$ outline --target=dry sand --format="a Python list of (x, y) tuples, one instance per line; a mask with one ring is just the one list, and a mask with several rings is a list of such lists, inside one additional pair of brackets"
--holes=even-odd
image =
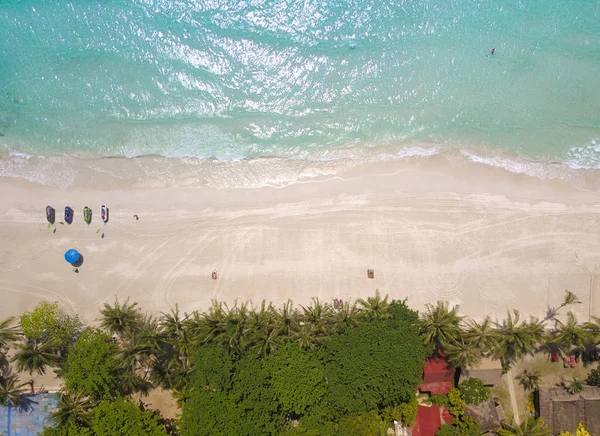
[[(440, 157), (365, 165), (335, 179), (294, 184), (281, 188), (224, 189), (175, 187), (147, 189), (127, 187), (115, 190), (116, 181), (93, 189), (71, 188), (63, 190), (7, 178), (0, 178), (0, 319), (24, 312), (43, 300), (56, 301), (88, 322), (96, 321), (102, 304), (129, 297), (150, 313), (167, 311), (178, 303), (183, 311), (206, 310), (212, 300), (269, 300), (279, 305), (289, 298), (298, 304), (307, 304), (313, 296), (329, 302), (334, 298), (351, 299), (372, 295), (376, 289), (396, 300), (407, 298), (410, 305), (419, 309), (440, 299), (460, 305), (463, 315), (502, 317), (510, 307), (541, 317), (548, 305), (559, 305), (566, 287), (577, 294), (584, 303), (574, 308), (582, 322), (591, 314), (600, 315), (600, 194), (596, 186), (587, 191), (562, 180), (543, 180), (483, 165)], [(85, 260), (77, 275), (62, 257), (68, 248), (77, 248)], [(56, 232), (46, 226), (44, 210), (47, 203), (57, 208)], [(65, 204), (76, 209), (73, 225), (59, 225)], [(82, 209), (87, 204), (94, 210), (93, 223), (88, 226), (82, 221)], [(110, 206), (110, 223), (100, 223), (100, 204)], [(367, 268), (375, 269), (375, 279), (367, 279)], [(211, 280), (211, 271), (218, 271), (218, 280)]]

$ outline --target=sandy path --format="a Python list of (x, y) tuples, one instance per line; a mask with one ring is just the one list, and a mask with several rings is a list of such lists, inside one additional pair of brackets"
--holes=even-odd
[[(59, 191), (6, 179), (0, 181), (3, 198), (0, 204), (0, 318), (24, 311), (44, 299), (55, 301), (89, 321), (96, 319), (103, 303), (130, 297), (150, 312), (166, 311), (178, 302), (184, 311), (205, 310), (213, 299), (228, 301), (265, 298), (279, 305), (289, 298), (305, 305), (313, 295), (327, 302), (336, 297), (346, 299), (368, 296), (377, 288), (396, 299), (407, 298), (412, 307), (419, 308), (440, 298), (460, 305), (464, 314), (502, 316), (508, 308), (518, 308), (524, 313), (542, 316), (547, 304), (558, 305), (566, 287), (585, 301), (575, 309), (583, 321), (592, 313), (600, 316), (599, 290), (600, 216), (599, 193), (578, 190), (562, 182), (544, 181), (472, 164), (469, 168), (406, 167), (387, 175), (372, 170), (352, 179), (299, 184), (283, 188), (240, 189), (217, 191), (204, 188), (118, 191), (82, 190)], [(67, 203), (77, 210), (73, 225), (57, 225), (53, 234), (44, 221), (44, 205), (54, 204), (58, 215)], [(62, 255), (70, 247), (79, 249), (85, 260), (79, 274), (74, 274)], [(81, 209), (87, 203), (98, 213), (89, 227), (81, 220)], [(111, 207), (111, 220), (106, 226), (99, 222), (99, 206), (104, 202)], [(375, 268), (375, 280), (367, 279), (366, 268)], [(209, 275), (216, 268), (220, 278), (214, 282)]]

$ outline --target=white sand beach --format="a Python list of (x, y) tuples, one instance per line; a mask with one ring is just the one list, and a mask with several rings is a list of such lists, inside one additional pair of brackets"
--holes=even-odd
[[(0, 178), (0, 318), (21, 314), (43, 300), (56, 301), (88, 323), (96, 320), (102, 304), (129, 297), (150, 313), (167, 311), (177, 303), (184, 312), (207, 309), (212, 299), (227, 301), (268, 299), (278, 305), (290, 298), (297, 304), (307, 304), (313, 296), (328, 302), (334, 298), (351, 299), (372, 295), (376, 289), (396, 300), (406, 298), (414, 309), (441, 299), (460, 305), (463, 315), (502, 317), (508, 308), (518, 309), (525, 315), (543, 316), (548, 305), (560, 305), (565, 288), (577, 294), (583, 303), (574, 308), (581, 322), (600, 312), (600, 193), (594, 172), (586, 174), (589, 183), (583, 189), (563, 180), (544, 180), (485, 165), (436, 157), (364, 165), (332, 179), (293, 184), (285, 187), (218, 189), (207, 187), (145, 188), (98, 180), (95, 187), (60, 189), (9, 178)], [(85, 258), (77, 275), (62, 256), (69, 248), (77, 248)], [(49, 229), (43, 212), (48, 203), (57, 209), (56, 233)], [(76, 209), (73, 225), (59, 225), (66, 204)], [(94, 210), (93, 223), (88, 226), (82, 220), (82, 209), (86, 204)], [(100, 220), (100, 204), (110, 207), (110, 221), (105, 226)], [(375, 271), (375, 279), (366, 278), (369, 267)], [(218, 280), (211, 280), (211, 271), (218, 271)]]

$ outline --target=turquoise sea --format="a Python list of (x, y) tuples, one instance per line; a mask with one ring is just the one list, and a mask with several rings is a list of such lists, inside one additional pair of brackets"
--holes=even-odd
[(267, 157), (305, 159), (360, 155), (361, 151), (385, 150), (386, 155), (408, 155), (414, 150), (440, 149), (493, 150), (534, 160), (565, 162), (575, 167), (600, 168), (600, 3), (596, 0), (443, 0), (111, 0), (107, 1), (1, 0), (0, 5), (0, 154), (4, 160), (23, 155), (147, 156), (214, 158), (220, 161)]

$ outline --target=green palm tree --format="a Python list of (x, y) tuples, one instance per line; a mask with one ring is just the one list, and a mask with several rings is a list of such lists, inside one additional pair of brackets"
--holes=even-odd
[(91, 422), (92, 413), (91, 410), (96, 406), (96, 402), (92, 399), (81, 394), (74, 395), (64, 392), (60, 394), (57, 410), (52, 413), (50, 418), (52, 422), (58, 426), (65, 426), (68, 422), (72, 422), (79, 427), (88, 427)]
[(274, 326), (277, 322), (277, 313), (272, 304), (262, 300), (260, 307), (252, 307), (248, 314), (247, 318), (245, 335), (251, 336), (253, 332)]
[(227, 315), (222, 303), (212, 299), (212, 304), (208, 311), (201, 314), (194, 312), (188, 322), (191, 334), (196, 342), (206, 344), (218, 342), (219, 338), (224, 332), (224, 321)]
[(141, 318), (141, 313), (138, 307), (137, 309), (138, 302), (129, 303), (129, 298), (123, 303), (121, 305), (116, 297), (113, 307), (106, 303), (101, 311), (102, 318), (101, 323), (102, 327), (112, 334), (116, 334), (123, 339), (125, 336), (126, 332), (130, 332), (138, 328)]
[(469, 366), (473, 366), (480, 362), (482, 356), (478, 348), (471, 342), (460, 339), (456, 342), (447, 343), (444, 349), (448, 362), (456, 368), (464, 368)]
[(498, 342), (497, 332), (493, 329), (493, 323), (488, 315), (481, 324), (473, 320), (466, 321), (466, 328), (463, 333), (463, 336), (465, 340), (477, 349), (484, 355), (489, 355), (496, 349)]
[(526, 391), (532, 391), (538, 388), (541, 380), (541, 371), (532, 369), (533, 368), (527, 368), (520, 374), (516, 378)]
[[(158, 320), (148, 315), (144, 315), (141, 320), (139, 327), (135, 333), (136, 339), (130, 340), (130, 342), (136, 341), (140, 344), (144, 344), (147, 348), (148, 353), (151, 357), (160, 354), (160, 353), (166, 339), (166, 337), (160, 328)], [(188, 330), (191, 328), (189, 322), (186, 327)]]
[(318, 298), (312, 297), (312, 305), (306, 306), (301, 306), (303, 311), (303, 312), (300, 318), (300, 323), (309, 324), (312, 326), (312, 330), (324, 336), (328, 336), (331, 333), (333, 316), (333, 309), (331, 305), (326, 303), (322, 303)]
[(357, 302), (360, 307), (362, 313), (368, 320), (381, 319), (388, 319), (392, 316), (389, 310), (388, 294), (382, 299), (379, 290), (376, 290), (375, 297), (367, 297), (367, 299), (358, 299)]
[(582, 303), (577, 296), (573, 293), (565, 289), (565, 296), (562, 304), (556, 308), (549, 307), (546, 315), (542, 323), (551, 319), (555, 319), (557, 315), (559, 310), (569, 305), (576, 304), (580, 304)]
[(19, 339), (20, 335), (19, 331), (17, 327), (11, 325), (14, 321), (15, 317), (10, 317), (0, 322), (0, 352), (1, 352), (9, 347), (11, 343)]
[(541, 418), (537, 418), (529, 417), (519, 425), (512, 424), (514, 425), (503, 424), (503, 428), (498, 431), (499, 436), (550, 436), (552, 433)]
[(349, 329), (358, 325), (361, 319), (361, 311), (358, 306), (357, 302), (344, 301), (342, 307), (336, 311), (333, 316), (333, 330), (336, 332), (341, 333)]
[(321, 330), (317, 329), (313, 324), (301, 324), (297, 330), (293, 332), (290, 339), (304, 349), (314, 349), (320, 346), (328, 340), (328, 336), (324, 334)]
[(133, 372), (137, 372), (143, 368), (148, 368), (151, 366), (152, 360), (155, 350), (150, 342), (146, 341), (146, 337), (142, 332), (137, 331), (128, 334), (130, 340), (120, 345), (117, 355), (118, 360), (123, 369), (127, 369)]
[(28, 371), (31, 375), (34, 371), (41, 375), (45, 374), (46, 366), (54, 367), (59, 363), (61, 359), (57, 352), (60, 345), (57, 341), (47, 340), (49, 341), (27, 341), (17, 345), (17, 352), (11, 361), (16, 362), (16, 367), (18, 371)]
[(461, 336), (461, 323), (464, 317), (458, 315), (459, 306), (454, 306), (449, 310), (448, 303), (444, 301), (438, 301), (436, 305), (426, 304), (427, 312), (421, 316), (419, 323), (419, 329), (421, 336), (426, 344), (432, 344), (438, 349), (445, 349), (448, 344), (456, 343)]
[(252, 336), (246, 339), (248, 350), (254, 353), (259, 357), (263, 357), (275, 350), (281, 342), (280, 331), (274, 324), (252, 331)]
[(182, 335), (184, 330), (187, 330), (187, 322), (189, 317), (186, 313), (182, 318), (180, 315), (178, 304), (177, 303), (175, 309), (168, 313), (162, 312), (162, 316), (159, 324), (161, 329), (166, 335), (169, 338), (177, 339)]
[(298, 313), (293, 306), (293, 302), (291, 300), (287, 300), (283, 305), (277, 312), (276, 322), (282, 338), (289, 338), (293, 331), (297, 329), (298, 325), (299, 314)]
[(226, 346), (230, 350), (238, 354), (242, 354), (245, 343), (245, 334), (247, 329), (247, 325), (249, 313), (247, 303), (243, 303), (238, 306), (237, 301), (231, 309), (225, 304), (226, 315), (221, 324), (222, 332), (216, 340), (216, 342)]
[(13, 374), (11, 368), (7, 366), (8, 367), (0, 368), (0, 405), (15, 407), (17, 407), (24, 403), (24, 392), (23, 387), (28, 385), (25, 383), (21, 383), (17, 375)]
[(528, 323), (525, 321), (520, 322), (520, 315), (517, 310), (513, 310), (513, 314), (509, 311), (506, 318), (501, 323), (495, 322), (498, 336), (498, 346), (494, 352), (494, 356), (502, 361), (505, 366), (511, 363), (527, 354), (533, 354), (538, 344), (543, 338), (543, 327), (533, 319)]
[(584, 351), (586, 346), (590, 341), (590, 334), (580, 325), (579, 325), (575, 316), (572, 312), (568, 312), (566, 322), (563, 322), (557, 319), (555, 320), (556, 326), (556, 331), (553, 337), (552, 341), (559, 349), (565, 353), (569, 353), (574, 348), (580, 351)]

